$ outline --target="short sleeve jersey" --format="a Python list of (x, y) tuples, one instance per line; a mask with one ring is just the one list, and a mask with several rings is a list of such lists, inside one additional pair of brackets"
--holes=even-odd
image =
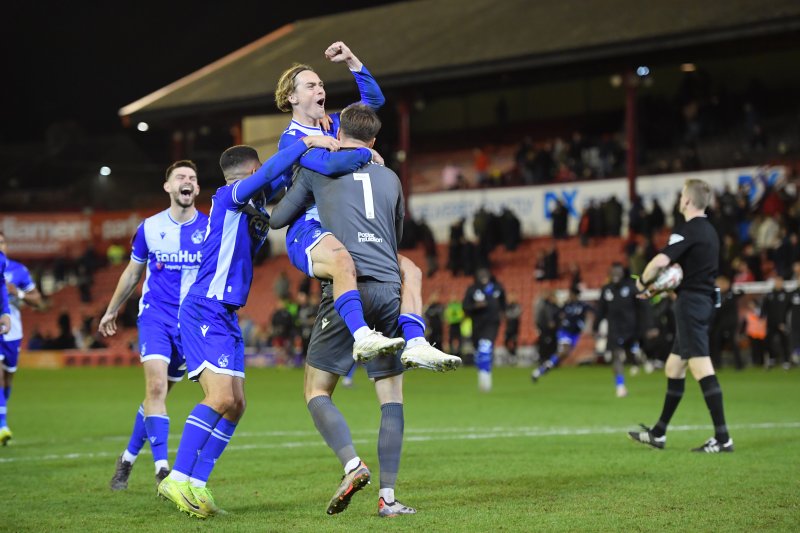
[(202, 248), (203, 260), (195, 283), (188, 293), (239, 307), (245, 305), (253, 278), (253, 258), (266, 240), (269, 229), (269, 216), (265, 208), (266, 200), (264, 194), (260, 193), (242, 203), (237, 199), (236, 192), (241, 180), (218, 188), (213, 198), (206, 237)]
[(177, 321), (179, 306), (195, 279), (202, 259), (201, 247), (204, 239), (208, 221), (207, 215), (197, 212), (191, 220), (181, 223), (174, 220), (167, 209), (146, 219), (139, 225), (132, 241), (131, 261), (147, 264), (146, 275), (140, 302), (140, 316), (144, 313), (154, 313), (170, 323)]
[(715, 229), (704, 215), (690, 219), (671, 234), (667, 246), (661, 251), (674, 263), (678, 263), (683, 271), (683, 279), (676, 292), (685, 290), (709, 293), (713, 292), (718, 269), (719, 245), (719, 239)]

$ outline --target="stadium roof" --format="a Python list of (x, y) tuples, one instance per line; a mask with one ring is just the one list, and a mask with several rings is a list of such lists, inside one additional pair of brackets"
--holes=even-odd
[(120, 117), (180, 117), (199, 112), (230, 111), (257, 106), (275, 107), (271, 102), (274, 85), (281, 72), (294, 62), (310, 63), (325, 81), (329, 95), (352, 90), (352, 79), (345, 69), (322, 59), (322, 51), (332, 42), (342, 39), (379, 78), (384, 89), (438, 81), (455, 80), (473, 76), (627, 56), (634, 54), (705, 45), (800, 30), (800, 3), (796, 0), (736, 0), (701, 2), (694, 0), (547, 0), (420, 0), (301, 20), (285, 26), (211, 64), (120, 109)]

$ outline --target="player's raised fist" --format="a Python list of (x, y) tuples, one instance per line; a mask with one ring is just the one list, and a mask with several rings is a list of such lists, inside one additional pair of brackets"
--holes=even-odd
[(325, 51), (325, 57), (333, 62), (341, 62), (346, 60), (350, 57), (352, 57), (352, 53), (348, 47), (342, 41), (337, 41), (329, 46)]
[(330, 45), (325, 51), (325, 57), (335, 63), (345, 62), (350, 69), (356, 71), (360, 70), (362, 65), (360, 61), (352, 52), (346, 44), (340, 41), (337, 41)]

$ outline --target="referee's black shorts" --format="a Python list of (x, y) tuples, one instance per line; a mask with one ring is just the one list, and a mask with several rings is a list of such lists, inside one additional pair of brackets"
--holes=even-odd
[(673, 308), (676, 326), (676, 333), (672, 349), (672, 353), (679, 355), (682, 359), (688, 359), (692, 357), (703, 357), (710, 356), (709, 343), (709, 327), (713, 312), (714, 302), (710, 293), (691, 291), (680, 291)]

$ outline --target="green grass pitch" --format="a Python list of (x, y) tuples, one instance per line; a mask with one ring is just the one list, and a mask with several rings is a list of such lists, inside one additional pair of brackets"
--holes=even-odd
[[(371, 385), (360, 369), (353, 389), (339, 389), (334, 398), (350, 424), (358, 452), (373, 471), (373, 483), (355, 497), (346, 513), (327, 517), (325, 507), (342, 474), (337, 461), (315, 430), (302, 400), (302, 371), (294, 369), (250, 369), (246, 381), (247, 413), (209, 481), (219, 504), (231, 514), (203, 521), (190, 518), (155, 497), (152, 462), (147, 447), (134, 467), (128, 491), (113, 493), (107, 488), (116, 458), (124, 448), (144, 386), (140, 369), (20, 370), (9, 406), (9, 422), (16, 438), (0, 452), (0, 531), (282, 531), (455, 531), (799, 531), (800, 522), (800, 371), (723, 371), (720, 375), (727, 416), (737, 452), (724, 455), (691, 454), (688, 450), (711, 436), (709, 416), (697, 384), (690, 378), (663, 452), (629, 442), (624, 434), (639, 422), (654, 423), (660, 411), (666, 381), (659, 373), (628, 378), (630, 397), (617, 400), (608, 368), (561, 368), (532, 385), (527, 369), (497, 368), (493, 393), (479, 394), (473, 367), (442, 375), (417, 371), (406, 374), (405, 401), (406, 435), (397, 490), (398, 499), (418, 509), (418, 515), (388, 519), (377, 518), (378, 464), (376, 446), (380, 412)], [(174, 455), (186, 415), (201, 396), (200, 386), (182, 381), (167, 399), (171, 417), (170, 461)]]

